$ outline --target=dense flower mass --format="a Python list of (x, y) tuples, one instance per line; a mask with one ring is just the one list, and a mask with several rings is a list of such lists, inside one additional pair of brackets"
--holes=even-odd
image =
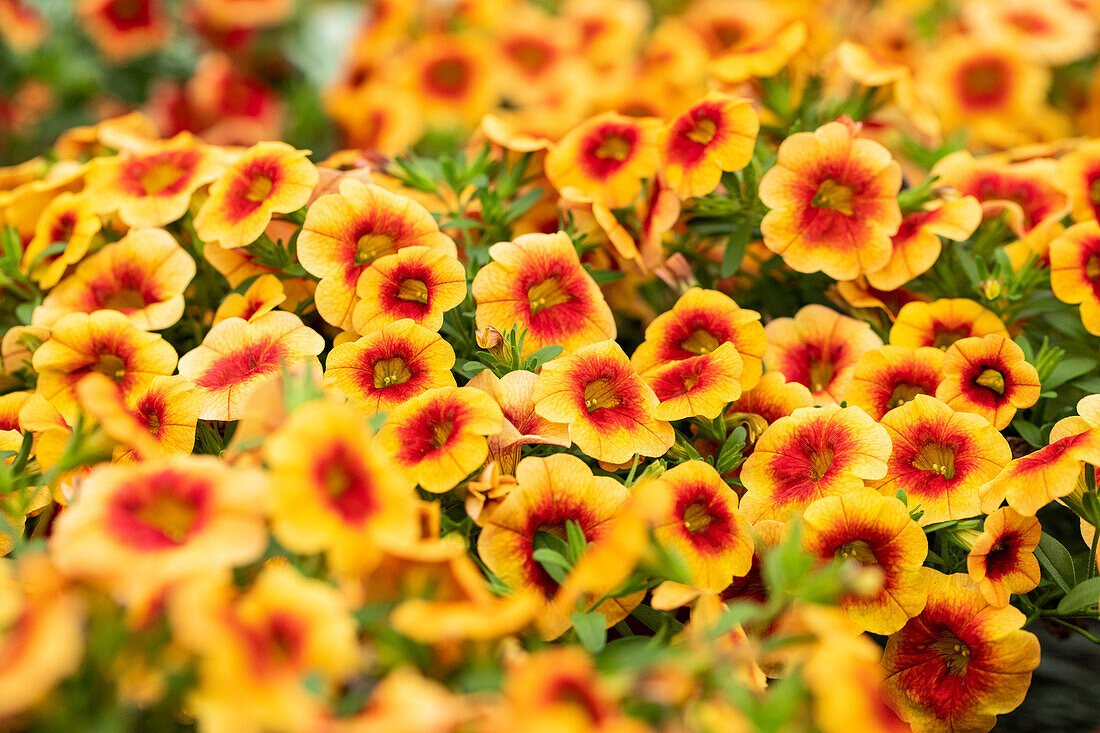
[(1100, 4), (1086, 0), (462, 0), (81, 0), (74, 2), (0, 1), (0, 729), (294, 733), (644, 733), (902, 733), (987, 733), (1011, 712), (1013, 729), (1090, 730), (1100, 718), (1094, 679), (1078, 673), (1055, 691), (1062, 669), (1096, 668), (1100, 606)]

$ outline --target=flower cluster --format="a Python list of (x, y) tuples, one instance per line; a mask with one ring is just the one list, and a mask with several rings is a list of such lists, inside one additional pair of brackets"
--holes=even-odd
[[(679, 13), (656, 13), (641, 1), (415, 3), (379, 1), (326, 105), (351, 146), (327, 156), (290, 143), (163, 126), (139, 111), (66, 132), (44, 155), (0, 171), (0, 578), (0, 726), (32, 730), (104, 729), (351, 733), (355, 731), (894, 731), (983, 733), (1023, 702), (1041, 657), (1035, 622), (1094, 640), (1100, 595), (1100, 375), (1100, 142), (1068, 135), (1091, 130), (1094, 100), (1072, 93), (1096, 57), (1097, 12), (1083, 2), (827, 3), (695, 0)], [(158, 48), (169, 26), (159, 1), (81, 1), (79, 18), (104, 53), (118, 60)], [(290, 0), (203, 0), (185, 6), (215, 38), (283, 24), (295, 11)], [(3, 36), (28, 48), (45, 32), (21, 0), (0, 0)]]

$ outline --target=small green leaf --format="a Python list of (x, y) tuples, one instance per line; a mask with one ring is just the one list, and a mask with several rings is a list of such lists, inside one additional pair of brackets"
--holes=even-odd
[(742, 218), (738, 220), (739, 224), (728, 237), (720, 269), (720, 277), (724, 279), (732, 276), (739, 270), (743, 261), (752, 232), (752, 230), (747, 221)]
[(719, 453), (715, 466), (719, 474), (725, 474), (737, 467), (743, 461), (742, 452), (747, 434), (746, 429), (742, 426), (738, 426), (728, 436)]
[(1040, 538), (1039, 545), (1034, 552), (1040, 564), (1050, 577), (1067, 594), (1076, 582), (1074, 569), (1071, 556), (1067, 549), (1056, 539), (1044, 532)]
[(530, 355), (525, 361), (525, 365), (530, 365), (531, 369), (537, 369), (547, 362), (555, 358), (563, 352), (563, 348), (559, 345), (549, 345), (539, 349)]
[(567, 543), (569, 554), (569, 558), (574, 562), (582, 556), (587, 549), (588, 543), (584, 532), (579, 523), (574, 520), (566, 520), (566, 526)]
[(541, 565), (548, 575), (557, 583), (563, 583), (571, 569), (571, 566), (566, 558), (556, 551), (545, 548), (540, 548), (533, 551), (532, 558)]
[(1070, 614), (1097, 606), (1100, 601), (1100, 577), (1095, 577), (1084, 581), (1070, 590), (1058, 604), (1057, 611), (1062, 614)]
[(1042, 441), (1042, 437), (1040, 429), (1032, 423), (1021, 418), (1016, 418), (1012, 423), (1012, 425), (1024, 440), (1030, 445), (1035, 448), (1041, 447), (1046, 444)]
[(579, 640), (584, 647), (591, 653), (597, 653), (603, 649), (606, 643), (606, 619), (603, 613), (595, 612), (576, 612), (571, 615), (571, 619)]
[(607, 284), (619, 281), (626, 275), (622, 272), (613, 270), (587, 270), (590, 277), (599, 285)]

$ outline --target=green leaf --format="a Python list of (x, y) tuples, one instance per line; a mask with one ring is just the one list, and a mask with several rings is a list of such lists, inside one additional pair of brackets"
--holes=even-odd
[(571, 615), (571, 619), (579, 640), (584, 647), (591, 653), (597, 653), (603, 649), (606, 643), (606, 619), (603, 613), (592, 611), (594, 612), (576, 612)]
[(587, 548), (588, 542), (582, 528), (579, 523), (574, 520), (566, 520), (566, 526), (567, 543), (569, 554), (569, 558), (574, 562), (582, 556)]
[(1053, 370), (1048, 378), (1041, 384), (1044, 390), (1054, 389), (1071, 380), (1084, 375), (1093, 370), (1097, 367), (1097, 360), (1090, 357), (1074, 357), (1065, 357)]
[(743, 461), (742, 452), (747, 432), (743, 426), (737, 426), (730, 434), (722, 446), (715, 464), (716, 470), (721, 474), (727, 473), (735, 468)]
[(613, 270), (588, 270), (589, 277), (599, 285), (607, 284), (619, 281), (625, 276), (625, 273)]
[(1016, 418), (1012, 423), (1012, 427), (1014, 427), (1023, 439), (1027, 441), (1033, 448), (1038, 448), (1043, 446), (1042, 435), (1040, 429), (1032, 423), (1021, 418)]
[(740, 225), (729, 235), (720, 268), (720, 277), (724, 279), (732, 276), (739, 270), (745, 255), (753, 230), (743, 218), (738, 220)]
[(547, 362), (555, 358), (563, 352), (563, 348), (559, 345), (554, 344), (542, 347), (534, 352), (526, 359), (525, 364), (530, 364), (532, 369), (537, 369)]
[(566, 558), (556, 551), (545, 548), (540, 548), (533, 551), (532, 558), (541, 565), (546, 572), (553, 580), (559, 584), (563, 582), (571, 569), (571, 566)]
[(504, 218), (504, 223), (509, 224), (530, 210), (541, 197), (543, 193), (543, 188), (535, 188), (514, 199), (512, 203), (509, 207)]
[(1050, 577), (1067, 594), (1076, 583), (1075, 574), (1071, 556), (1067, 549), (1056, 539), (1044, 532), (1040, 538), (1039, 545), (1034, 552), (1040, 564)]
[(1096, 606), (1100, 603), (1100, 577), (1094, 577), (1077, 585), (1068, 592), (1058, 604), (1057, 611), (1062, 614), (1070, 614)]

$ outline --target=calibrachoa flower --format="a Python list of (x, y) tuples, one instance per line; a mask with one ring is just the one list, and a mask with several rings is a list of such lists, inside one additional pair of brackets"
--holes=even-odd
[(268, 543), (263, 519), (266, 485), (263, 475), (230, 468), (212, 456), (198, 456), (131, 465), (97, 467), (82, 483), (79, 499), (62, 513), (50, 541), (50, 555), (63, 574), (96, 582), (125, 602), (140, 608), (181, 580), (258, 559)]
[(923, 611), (888, 640), (882, 662), (887, 672), (886, 688), (888, 699), (903, 718), (917, 731), (941, 732), (958, 731), (984, 732), (992, 728), (997, 714), (1011, 711), (1022, 702), (1040, 655), (1039, 643), (1034, 635), (1020, 629), (1024, 622), (1024, 615), (1013, 607), (993, 608), (965, 574), (946, 575), (925, 567), (923, 571), (929, 583), (928, 601)]
[(494, 327), (504, 333), (514, 325), (526, 330), (523, 347), (524, 358), (544, 346), (560, 345), (568, 354), (593, 342), (616, 337), (614, 318), (598, 286), (581, 265), (576, 249), (566, 232), (551, 234), (532, 233), (516, 237), (514, 241), (495, 244), (488, 250), (492, 261), (481, 268), (473, 279), (472, 294), (477, 303), (476, 324), (479, 329)]
[(888, 433), (893, 444), (885, 477), (874, 485), (885, 495), (894, 496), (900, 490), (905, 492), (909, 505), (924, 511), (919, 520), (921, 525), (975, 516), (980, 513), (979, 487), (995, 476), (1011, 458), (1011, 450), (1005, 438), (981, 416), (955, 411), (934, 397), (919, 395), (912, 400), (886, 414), (879, 423)]
[[(537, 618), (537, 625), (544, 638), (553, 639), (569, 628), (571, 609), (562, 614), (552, 613), (552, 600), (558, 591), (559, 585), (533, 557), (535, 536), (539, 531), (565, 538), (567, 521), (576, 522), (589, 543), (598, 541), (612, 520), (622, 512), (630, 496), (629, 492), (614, 478), (593, 476), (591, 471), (580, 459), (568, 454), (555, 454), (545, 458), (528, 457), (520, 462), (516, 470), (517, 486), (487, 518), (478, 541), (478, 553), (491, 571), (515, 589), (535, 589), (545, 599), (546, 609)], [(605, 614), (608, 627), (627, 617), (633, 607), (622, 606), (626, 598), (606, 600), (597, 610)]]
[(776, 318), (766, 326), (767, 348), (764, 357), (764, 365), (770, 370), (778, 370), (790, 382), (798, 382), (809, 388), (815, 399), (822, 404), (839, 402), (844, 396), (852, 379), (855, 366), (864, 353), (883, 345), (867, 323), (846, 316), (824, 306), (812, 304), (799, 309), (794, 318)]
[(769, 424), (789, 415), (796, 409), (813, 406), (814, 400), (807, 387), (797, 382), (787, 382), (782, 372), (769, 372), (763, 375), (755, 387), (743, 393), (741, 397), (729, 404), (728, 415), (757, 415)]
[(586, 121), (568, 132), (547, 154), (544, 164), (545, 174), (552, 185), (565, 197), (572, 200), (599, 202), (613, 209), (630, 205), (641, 190), (642, 180), (655, 174), (660, 164), (659, 148), (664, 126), (659, 119), (626, 117), (614, 112), (607, 112)]
[[(39, 216), (32, 239), (28, 244), (23, 256), (23, 266), (43, 289), (51, 288), (60, 281), (69, 266), (79, 263), (85, 256), (93, 239), (101, 230), (101, 222), (94, 212), (88, 197), (65, 191), (59, 194), (49, 203)], [(47, 254), (46, 250), (57, 243), (64, 243), (64, 250), (53, 255)]]
[(243, 293), (230, 292), (214, 312), (213, 326), (233, 316), (249, 321), (255, 320), (272, 311), (285, 301), (287, 297), (282, 283), (275, 275), (265, 274), (257, 277)]
[(182, 376), (156, 376), (146, 389), (134, 392), (126, 398), (112, 380), (100, 373), (90, 373), (77, 384), (77, 393), (81, 407), (99, 422), (108, 436), (120, 443), (113, 451), (113, 460), (117, 463), (157, 459), (170, 455), (185, 455), (193, 452), (199, 409), (199, 403), (192, 384)]
[(457, 255), (454, 242), (439, 230), (438, 225), (427, 209), (412, 199), (389, 192), (378, 186), (347, 178), (341, 181), (338, 192), (320, 197), (309, 208), (297, 245), (299, 260), (306, 271), (320, 279), (315, 297), (318, 311), (324, 319), (335, 326), (347, 329), (353, 328), (353, 314), (357, 301), (356, 289), (360, 276), (374, 261), (407, 247), (422, 246), (452, 256)]
[(161, 330), (174, 325), (182, 316), (185, 305), (184, 292), (196, 272), (195, 262), (167, 231), (160, 229), (134, 229), (119, 241), (108, 245), (81, 262), (73, 274), (60, 282), (46, 297), (33, 314), (34, 325), (52, 326), (61, 317), (71, 312), (90, 313), (99, 310), (113, 310), (122, 313), (136, 326), (144, 330)]
[(719, 80), (730, 84), (745, 81), (753, 77), (766, 78), (773, 76), (781, 70), (805, 45), (808, 35), (807, 23), (797, 19), (766, 37), (734, 48), (714, 61), (711, 67), (712, 74)]
[(121, 312), (110, 310), (100, 310), (92, 313), (70, 313), (57, 320), (48, 339), (34, 352), (33, 365), (38, 375), (37, 392), (50, 401), (69, 420), (75, 418), (76, 403), (75, 386), (88, 373), (99, 372), (114, 380), (126, 397), (147, 388), (156, 376), (172, 374), (177, 364), (177, 354), (171, 345), (159, 336), (139, 329)]
[(938, 299), (929, 303), (916, 301), (904, 304), (899, 313), (889, 335), (890, 344), (913, 349), (926, 346), (946, 349), (959, 339), (994, 334), (1007, 337), (1008, 333), (1002, 320), (994, 313), (972, 300), (959, 298), (955, 299)]
[(887, 344), (881, 348), (868, 351), (857, 361), (848, 389), (844, 395), (845, 401), (863, 409), (876, 420), (881, 420), (886, 413), (908, 402), (918, 395), (934, 395), (937, 387), (941, 380), (943, 352), (938, 349), (927, 347), (912, 349)]
[(759, 312), (740, 308), (729, 296), (717, 291), (692, 288), (681, 295), (672, 309), (657, 316), (646, 328), (645, 339), (631, 357), (631, 363), (640, 374), (645, 375), (654, 370), (663, 368), (674, 362), (690, 359), (713, 352), (724, 343), (733, 343), (741, 360), (740, 382), (743, 390), (749, 390), (759, 381), (766, 344), (766, 339)]
[(168, 34), (168, 20), (162, 0), (77, 0), (77, 10), (79, 17), (89, 36), (96, 44), (102, 54), (116, 62), (120, 62), (155, 50), (165, 42)]
[(468, 387), (443, 387), (428, 390), (394, 408), (379, 434), (379, 439), (389, 454), (407, 475), (424, 489), (434, 493), (443, 493), (451, 489), (484, 463), (488, 455), (486, 436), (502, 432), (504, 418), (498, 404), (487, 393)]
[[(199, 657), (199, 684), (191, 693), (187, 705), (204, 729), (228, 725), (239, 730), (311, 731), (321, 729), (327, 716), (326, 692), (356, 668), (359, 657), (354, 620), (338, 590), (324, 581), (303, 576), (287, 563), (266, 564), (248, 588), (235, 588), (228, 573), (208, 574), (190, 581), (170, 598), (169, 617), (176, 640)], [(240, 705), (242, 699), (250, 700), (248, 705)]]
[(545, 364), (534, 388), (535, 412), (550, 421), (569, 424), (569, 437), (582, 452), (598, 460), (618, 464), (628, 461), (636, 454), (655, 457), (663, 455), (675, 441), (675, 434), (670, 424), (652, 416), (659, 402), (652, 390), (638, 375), (616, 342), (606, 341), (582, 348), (570, 356), (562, 356)]
[(97, 158), (91, 165), (86, 175), (88, 192), (94, 208), (100, 213), (117, 212), (122, 221), (132, 227), (153, 227), (162, 226), (181, 218), (187, 210), (194, 191), (221, 175), (224, 165), (219, 155), (187, 133), (182, 133), (171, 140), (152, 145), (138, 152), (124, 153), (108, 158)]
[(720, 415), (728, 403), (738, 398), (742, 391), (740, 377), (742, 370), (741, 359), (735, 346), (727, 341), (713, 351), (699, 356), (672, 362), (648, 371), (643, 377), (661, 403), (652, 411), (656, 419), (670, 421), (699, 416), (713, 419)]
[(891, 448), (889, 435), (864, 412), (854, 407), (801, 408), (771, 424), (758, 440), (751, 455), (742, 466), (741, 481), (746, 488), (740, 507), (751, 523), (766, 519), (785, 520), (822, 496), (840, 494), (862, 488), (865, 479), (879, 479), (885, 475)]
[(870, 595), (847, 593), (842, 596), (841, 604), (852, 620), (862, 628), (876, 634), (895, 633), (923, 609), (927, 598), (927, 580), (920, 572), (929, 547), (924, 532), (910, 517), (908, 508), (893, 496), (882, 496), (869, 490), (859, 489), (842, 495), (821, 497), (808, 506), (803, 513), (803, 547), (823, 559), (849, 561), (881, 571), (882, 585)]
[(984, 523), (983, 531), (974, 542), (967, 560), (967, 567), (970, 579), (977, 584), (982, 594), (992, 606), (1001, 607), (1008, 605), (1011, 594), (1027, 593), (1037, 587), (1041, 577), (1040, 566), (1034, 552), (1038, 546), (1042, 530), (1039, 521), (1033, 517), (1022, 516), (1009, 507), (1003, 507), (989, 514)]
[(411, 541), (415, 534), (414, 488), (353, 407), (317, 401), (300, 407), (264, 445), (265, 456), (272, 471), (272, 519), (274, 536), (287, 548), (305, 555), (324, 551), (333, 570), (347, 575), (370, 571), (380, 558), (379, 543)]
[(943, 378), (936, 391), (936, 397), (956, 410), (975, 413), (986, 418), (1000, 431), (1007, 427), (1018, 409), (1029, 407), (1038, 400), (1041, 389), (1036, 369), (1025, 360), (1023, 349), (1007, 338), (999, 335), (990, 335), (983, 338), (971, 337), (957, 341), (944, 353)]
[(719, 184), (722, 172), (740, 170), (751, 161), (760, 120), (748, 100), (734, 98), (718, 92), (712, 92), (667, 125), (661, 152), (664, 173), (670, 186), (681, 199), (704, 195), (716, 189)]
[(767, 172), (760, 182), (759, 199), (771, 209), (760, 225), (766, 247), (782, 256), (789, 268), (806, 273), (821, 271), (837, 280), (847, 280), (883, 268), (890, 259), (891, 239), (903, 219), (896, 199), (901, 183), (901, 170), (888, 151), (877, 142), (855, 138), (859, 128), (849, 122), (830, 122), (811, 133), (795, 133), (780, 145), (777, 164)]
[(194, 219), (195, 231), (204, 242), (215, 242), (226, 248), (244, 247), (258, 239), (271, 220), (273, 214), (293, 212), (306, 204), (318, 181), (318, 171), (307, 157), (308, 151), (299, 151), (282, 142), (261, 142), (246, 151), (210, 186), (209, 194)]
[(444, 252), (423, 247), (406, 247), (394, 254), (380, 258), (360, 276), (357, 286), (358, 302), (353, 312), (353, 324), (355, 332), (365, 334), (379, 329), (396, 320), (407, 318), (428, 329), (436, 331), (442, 326), (444, 313), (461, 304), (467, 295), (466, 270), (458, 259)]
[(1100, 225), (1094, 220), (1077, 224), (1069, 228), (1059, 237), (1050, 243), (1050, 283), (1055, 296), (1062, 302), (1079, 305), (1082, 323), (1088, 332), (1094, 335), (1100, 335)]
[(1083, 222), (1100, 219), (1100, 152), (1100, 141), (1090, 140), (1083, 142), (1065, 155), (1059, 162), (1058, 179), (1071, 198), (1073, 216), (1074, 221)]
[(744, 576), (749, 570), (753, 553), (753, 543), (748, 524), (738, 510), (738, 497), (713, 467), (703, 461), (689, 461), (678, 465), (639, 489), (638, 501), (654, 514), (655, 535), (658, 541), (680, 553), (687, 564), (690, 584), (701, 589), (719, 592), (726, 588), (734, 577)]
[(430, 389), (457, 385), (451, 369), (456, 362), (452, 347), (436, 333), (407, 319), (400, 319), (353, 342), (337, 344), (326, 358), (325, 383), (336, 387), (356, 405), (369, 413), (388, 412)]
[(512, 371), (499, 378), (490, 369), (484, 369), (468, 382), (467, 386), (481, 390), (489, 394), (500, 407), (504, 417), (502, 432), (487, 437), (491, 460), (499, 462), (506, 473), (514, 473), (522, 445), (555, 445), (569, 448), (571, 444), (567, 425), (550, 421), (536, 413), (533, 398), (534, 388), (539, 375), (523, 370)]
[(315, 331), (304, 325), (299, 317), (291, 313), (276, 310), (250, 322), (239, 318), (231, 318), (219, 323), (208, 332), (200, 345), (183, 356), (179, 362), (179, 372), (196, 385), (201, 407), (200, 418), (210, 420), (237, 420), (249, 395), (260, 383), (278, 374), (283, 367), (303, 363), (311, 365), (320, 373), (320, 365), (316, 357), (324, 349), (324, 338)]

